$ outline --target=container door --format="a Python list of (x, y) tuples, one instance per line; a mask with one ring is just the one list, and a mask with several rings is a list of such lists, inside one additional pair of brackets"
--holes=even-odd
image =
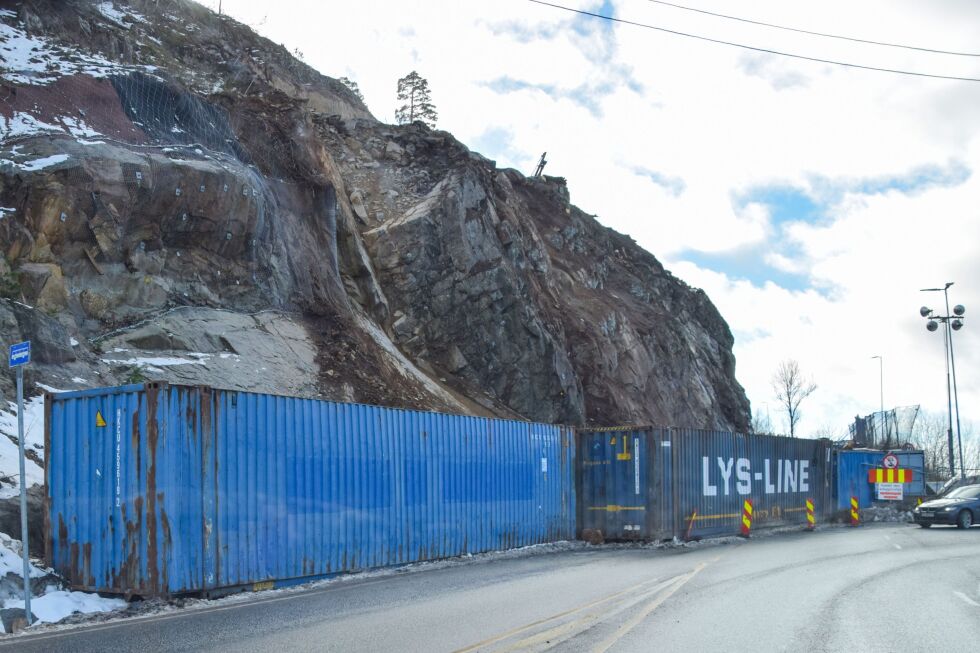
[(579, 518), (580, 537), (585, 529), (600, 530), (605, 539), (645, 539), (650, 537), (647, 510), (648, 483), (647, 434), (639, 431), (597, 431), (582, 433), (580, 440), (581, 460), (579, 474)]

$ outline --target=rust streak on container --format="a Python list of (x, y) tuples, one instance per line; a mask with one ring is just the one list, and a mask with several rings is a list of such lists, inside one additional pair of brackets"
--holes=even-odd
[[(163, 567), (160, 587), (164, 588), (168, 586), (168, 567), (169, 553), (172, 547), (172, 537), (170, 523), (165, 509), (161, 507), (160, 515), (164, 538), (163, 543), (165, 554), (163, 557)], [(158, 499), (162, 505), (164, 502), (164, 494), (159, 492)]]
[(147, 417), (147, 440), (150, 459), (147, 471), (145, 488), (147, 500), (146, 509), (147, 539), (147, 582), (151, 591), (158, 592), (162, 590), (159, 580), (159, 571), (157, 535), (156, 500), (156, 463), (158, 436), (157, 411), (159, 397), (159, 384), (146, 384)]
[(83, 546), (82, 552), (83, 560), (83, 575), (86, 579), (86, 583), (90, 586), (95, 586), (95, 578), (91, 571), (92, 565), (91, 567), (92, 542), (86, 542)]
[(79, 549), (77, 541), (70, 544), (70, 564), (69, 568), (70, 572), (70, 581), (73, 586), (83, 584), (85, 579), (81, 577), (80, 571), (78, 566), (79, 558)]

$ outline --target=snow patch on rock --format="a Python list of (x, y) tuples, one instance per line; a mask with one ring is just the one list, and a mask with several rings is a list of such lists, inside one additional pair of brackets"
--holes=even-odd
[[(0, 22), (0, 60), (4, 62), (0, 78), (12, 83), (24, 85), (47, 85), (62, 76), (84, 74), (99, 78), (135, 70), (152, 70), (150, 66), (122, 66), (96, 54), (79, 52), (76, 48), (69, 48), (37, 35), (29, 35), (26, 31), (8, 23)], [(0, 14), (0, 18), (11, 19), (17, 16), (8, 14)], [(113, 3), (104, 2), (99, 6), (107, 5), (111, 8)], [(124, 23), (116, 22), (119, 26), (127, 27)]]
[[(15, 402), (8, 402), (8, 410), (0, 409), (0, 476), (14, 481), (12, 486), (4, 486), (0, 481), (0, 499), (16, 496), (20, 487), (17, 407)], [(26, 448), (34, 452), (38, 458), (43, 460), (44, 452), (44, 396), (39, 396), (25, 400), (24, 423)], [(28, 487), (35, 484), (44, 484), (44, 470), (29, 456), (25, 461), (26, 478)]]

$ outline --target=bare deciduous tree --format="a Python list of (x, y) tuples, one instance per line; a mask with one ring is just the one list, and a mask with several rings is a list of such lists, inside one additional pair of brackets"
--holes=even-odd
[(751, 416), (750, 427), (750, 434), (772, 434), (773, 432), (770, 418), (767, 414), (757, 411), (753, 411)]
[(796, 360), (787, 360), (780, 363), (771, 381), (776, 396), (787, 416), (790, 437), (795, 437), (796, 427), (801, 417), (800, 404), (817, 389), (817, 385), (810, 379), (805, 379)]
[[(926, 477), (928, 481), (942, 482), (950, 478), (947, 415), (940, 413), (932, 413), (922, 412), (916, 422), (912, 438), (915, 445), (924, 451)], [(972, 423), (966, 422), (962, 425), (963, 463), (964, 471), (968, 475), (980, 475), (980, 439), (974, 433)], [(959, 475), (958, 442), (953, 448), (957, 461), (954, 475)]]

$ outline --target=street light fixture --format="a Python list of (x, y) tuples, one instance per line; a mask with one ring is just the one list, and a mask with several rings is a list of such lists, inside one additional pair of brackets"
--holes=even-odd
[[(960, 469), (961, 477), (965, 477), (958, 405), (958, 395), (956, 383), (955, 362), (952, 341), (952, 332), (960, 330), (963, 326), (963, 316), (966, 310), (963, 305), (956, 305), (950, 314), (948, 295), (948, 288), (952, 286), (955, 282), (947, 282), (943, 288), (933, 288), (921, 289), (922, 292), (944, 292), (946, 315), (936, 315), (932, 310), (925, 306), (920, 308), (920, 316), (928, 320), (926, 326), (928, 331), (933, 332), (937, 330), (940, 322), (944, 325), (945, 360), (947, 375), (948, 431), (948, 440), (949, 460), (951, 475), (955, 475), (955, 466), (952, 433), (952, 425), (953, 403), (955, 402), (956, 415), (957, 437), (960, 461)], [(950, 374), (952, 370), (952, 393), (950, 389)]]
[(883, 397), (883, 357), (880, 355), (871, 356), (872, 359), (879, 359), (880, 386), (880, 411), (881, 433), (882, 439), (885, 435), (886, 430), (885, 425), (885, 419)]

